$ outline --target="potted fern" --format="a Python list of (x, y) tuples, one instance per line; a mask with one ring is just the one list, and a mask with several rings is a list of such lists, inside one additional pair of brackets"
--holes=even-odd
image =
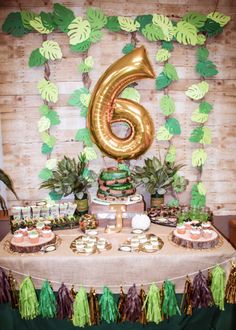
[(164, 196), (167, 191), (167, 189), (171, 187), (173, 182), (175, 181), (177, 171), (184, 165), (171, 163), (165, 161), (163, 162), (156, 157), (151, 158), (153, 159), (145, 159), (144, 162), (145, 163), (143, 167), (139, 166), (135, 166), (133, 172), (132, 170), (132, 175), (133, 179), (137, 186), (142, 184), (151, 195), (151, 207), (159, 206), (164, 203)]
[[(0, 170), (0, 181), (4, 183), (9, 190), (14, 194), (17, 199), (18, 199), (18, 197), (14, 189), (12, 180), (11, 179), (1, 168)], [(4, 199), (0, 194), (0, 205), (4, 213), (4, 215), (8, 213), (6, 203)]]
[(56, 199), (60, 199), (69, 195), (72, 194), (74, 195), (74, 199), (77, 204), (77, 211), (80, 215), (88, 212), (88, 189), (96, 179), (96, 175), (93, 171), (88, 169), (88, 162), (84, 153), (82, 153), (78, 156), (78, 160), (64, 156), (63, 159), (58, 162), (56, 169), (52, 171), (52, 177), (46, 180), (41, 184), (40, 188), (45, 188), (50, 190), (50, 196)]

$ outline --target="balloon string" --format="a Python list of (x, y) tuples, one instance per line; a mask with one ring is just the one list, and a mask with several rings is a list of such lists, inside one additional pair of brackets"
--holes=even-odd
[[(40, 281), (45, 281), (45, 278), (38, 277), (36, 276), (30, 275), (27, 273), (18, 272), (18, 271), (10, 269), (4, 266), (0, 266), (2, 268), (13, 273), (24, 276), (30, 276), (32, 279)], [(209, 267), (202, 269), (201, 268), (201, 272), (207, 271), (214, 268), (216, 266), (225, 264), (231, 261), (235, 261), (235, 257), (230, 257), (232, 258), (227, 259), (220, 263), (215, 264)], [(158, 284), (163, 283), (166, 279), (166, 278), (163, 280), (148, 282), (143, 282), (139, 284), (136, 283), (136, 286), (147, 286), (153, 284)], [(50, 283), (61, 284), (62, 282), (66, 285), (68, 286), (72, 286), (73, 285), (78, 287), (81, 286), (81, 283), (79, 284), (65, 282), (61, 281), (51, 280), (47, 279)], [(185, 275), (181, 275), (176, 277), (168, 278), (171, 281), (178, 280), (176, 279), (186, 278), (186, 273)], [(90, 287), (97, 288), (103, 288), (103, 286), (99, 285), (100, 286), (92, 285), (83, 285), (83, 287), (92, 288)], [(116, 285), (112, 284), (113, 285), (106, 284), (106, 286), (112, 288), (116, 288), (121, 286), (121, 284)], [(192, 276), (198, 274), (199, 270), (191, 273), (188, 273), (188, 276)], [(134, 284), (132, 283), (130, 284), (122, 284), (122, 287), (130, 287)]]

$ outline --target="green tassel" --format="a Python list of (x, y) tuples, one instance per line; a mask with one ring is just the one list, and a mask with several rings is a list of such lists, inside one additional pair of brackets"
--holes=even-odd
[(220, 310), (224, 310), (224, 302), (226, 278), (225, 270), (221, 267), (218, 264), (212, 271), (212, 275), (211, 290), (213, 298), (215, 305), (219, 307)]
[(117, 320), (118, 315), (118, 311), (117, 304), (112, 293), (109, 288), (105, 287), (103, 289), (103, 293), (100, 299), (99, 304), (101, 307), (101, 319), (106, 321), (107, 323), (114, 322)]
[(40, 315), (44, 318), (53, 318), (56, 314), (56, 299), (53, 291), (48, 281), (49, 280), (45, 280), (43, 284), (40, 292), (39, 303), (39, 311)]
[(73, 305), (73, 312), (72, 321), (74, 326), (84, 327), (87, 325), (91, 325), (90, 317), (90, 313), (88, 299), (86, 291), (83, 287), (81, 287), (76, 295)]
[(22, 318), (29, 319), (34, 319), (39, 313), (39, 306), (34, 286), (32, 281), (30, 277), (26, 277), (22, 282), (20, 286), (19, 295), (19, 311)]
[(146, 314), (147, 319), (149, 322), (153, 322), (157, 324), (161, 321), (162, 321), (161, 308), (161, 304), (160, 291), (158, 287), (153, 283), (150, 287), (145, 301), (143, 306), (143, 310), (145, 307), (147, 303), (147, 316)]
[(175, 291), (175, 285), (171, 282), (168, 280), (167, 279), (164, 283), (164, 296), (162, 308), (162, 311), (166, 318), (172, 317), (173, 316), (177, 314), (181, 315), (176, 298)]

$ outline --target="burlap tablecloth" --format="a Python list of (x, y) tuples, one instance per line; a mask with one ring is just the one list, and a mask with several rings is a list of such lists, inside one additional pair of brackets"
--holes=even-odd
[[(130, 233), (130, 228), (124, 228), (122, 232), (118, 234), (105, 234), (103, 228), (99, 229), (99, 235), (109, 240), (112, 244), (112, 249), (103, 253), (86, 256), (74, 254), (70, 248), (71, 242), (82, 233), (78, 229), (58, 231), (55, 232), (61, 237), (62, 241), (57, 250), (49, 253), (43, 254), (39, 252), (34, 254), (11, 254), (4, 249), (5, 241), (11, 239), (12, 235), (8, 234), (0, 244), (0, 266), (31, 276), (37, 289), (41, 287), (43, 279), (47, 279), (52, 282), (53, 290), (57, 290), (63, 281), (69, 286), (74, 284), (76, 289), (82, 284), (89, 290), (90, 287), (94, 287), (98, 293), (102, 291), (102, 287), (105, 285), (111, 288), (115, 292), (119, 292), (120, 285), (127, 289), (134, 283), (139, 287), (142, 283), (146, 288), (153, 282), (158, 282), (167, 279), (172, 279), (176, 285), (176, 292), (183, 292), (185, 279), (185, 275), (210, 267), (236, 256), (235, 249), (223, 238), (223, 245), (214, 249), (206, 250), (191, 250), (176, 246), (168, 239), (172, 228), (152, 224), (149, 231), (159, 236), (164, 242), (164, 246), (160, 251), (153, 253), (127, 253), (118, 251), (119, 245), (132, 235)], [(222, 265), (228, 273), (230, 267), (230, 261)], [(19, 282), (25, 277), (16, 273), (13, 274)], [(184, 276), (184, 277), (176, 279), (173, 278)]]

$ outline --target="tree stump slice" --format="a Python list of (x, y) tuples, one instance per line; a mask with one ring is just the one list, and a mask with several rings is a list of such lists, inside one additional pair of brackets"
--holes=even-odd
[(10, 249), (15, 252), (22, 253), (34, 253), (40, 251), (42, 247), (50, 244), (54, 244), (56, 241), (56, 237), (54, 233), (52, 232), (51, 236), (49, 238), (45, 238), (41, 236), (39, 238), (39, 242), (34, 244), (33, 244), (29, 241), (28, 237), (25, 237), (23, 242), (21, 243), (16, 243), (14, 237), (11, 239), (10, 244)]
[(190, 231), (187, 230), (185, 234), (181, 234), (177, 233), (177, 229), (173, 230), (171, 238), (174, 243), (180, 246), (185, 248), (196, 249), (208, 249), (216, 247), (218, 245), (220, 238), (217, 232), (213, 231), (213, 233), (212, 237), (207, 239), (202, 237), (196, 240), (193, 240), (190, 236)]

